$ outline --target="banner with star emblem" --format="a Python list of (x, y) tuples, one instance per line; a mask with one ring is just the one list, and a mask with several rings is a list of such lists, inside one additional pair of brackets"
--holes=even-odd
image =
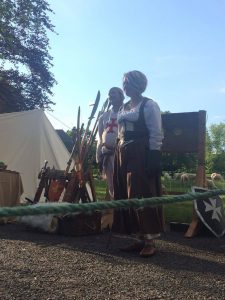
[[(194, 202), (194, 206), (197, 214), (199, 218), (208, 229), (218, 238), (223, 236), (225, 232), (225, 214), (223, 204), (223, 202), (219, 196), (214, 196), (213, 198), (199, 199), (195, 199)], [(199, 187), (192, 187), (192, 191), (195, 192), (199, 193), (208, 191), (209, 190)]]

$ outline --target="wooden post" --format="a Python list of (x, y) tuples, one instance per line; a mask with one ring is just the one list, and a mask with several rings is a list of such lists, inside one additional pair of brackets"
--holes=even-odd
[[(199, 110), (199, 116), (198, 137), (198, 151), (197, 155), (198, 163), (196, 181), (196, 186), (201, 187), (206, 187), (205, 163), (205, 149), (206, 129), (206, 111), (201, 110), (200, 112)], [(185, 237), (194, 237), (198, 233), (200, 222), (199, 224), (199, 219), (196, 212), (195, 213), (194, 205), (193, 207), (192, 222), (191, 222), (187, 231), (185, 234)]]

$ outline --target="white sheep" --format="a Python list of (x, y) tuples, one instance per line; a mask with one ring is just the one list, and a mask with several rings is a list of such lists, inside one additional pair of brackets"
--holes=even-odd
[(189, 173), (187, 174), (189, 179), (189, 180), (193, 180), (196, 179), (196, 174)]
[(210, 189), (215, 188), (216, 188), (216, 186), (213, 180), (208, 179), (206, 180), (208, 188), (212, 188)]
[(171, 177), (169, 173), (165, 172), (163, 175), (164, 179), (167, 180), (171, 180)]
[(222, 181), (223, 179), (222, 175), (218, 173), (213, 173), (211, 174), (211, 178), (214, 182), (214, 180), (217, 180), (220, 181), (218, 180)]
[(182, 183), (188, 182), (189, 181), (189, 177), (187, 173), (183, 173), (180, 178)]
[(167, 194), (167, 189), (165, 185), (163, 184), (161, 185), (162, 189), (162, 194), (165, 195)]
[(181, 177), (182, 173), (174, 173), (173, 177), (175, 181), (176, 180), (179, 180)]

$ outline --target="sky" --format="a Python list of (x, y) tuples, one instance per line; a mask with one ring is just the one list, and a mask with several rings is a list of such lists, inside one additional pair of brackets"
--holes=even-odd
[(58, 83), (53, 89), (54, 96), (51, 98), (57, 104), (51, 108), (55, 111), (46, 114), (55, 128), (67, 130), (76, 125), (78, 106), (81, 107), (81, 121), (86, 123), (91, 111), (89, 104), (93, 102), (99, 89), (101, 93), (100, 108), (107, 97), (109, 89), (114, 86), (122, 87), (123, 74), (132, 70), (138, 70), (144, 73), (148, 79), (148, 86), (143, 95), (153, 99), (159, 104), (161, 111), (169, 111), (173, 113), (207, 110), (207, 127), (225, 121), (225, 0), (66, 0), (62, 1), (47, 0), (55, 14), (50, 14), (50, 18), (58, 35), (49, 33), (50, 54), (53, 58), (54, 66), (51, 70)]

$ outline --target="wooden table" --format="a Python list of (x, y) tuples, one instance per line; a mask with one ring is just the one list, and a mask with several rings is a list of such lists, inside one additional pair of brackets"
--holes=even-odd
[(15, 206), (19, 204), (20, 202), (20, 198), (23, 193), (23, 186), (20, 174), (18, 172), (7, 170), (0, 170), (0, 206)]

